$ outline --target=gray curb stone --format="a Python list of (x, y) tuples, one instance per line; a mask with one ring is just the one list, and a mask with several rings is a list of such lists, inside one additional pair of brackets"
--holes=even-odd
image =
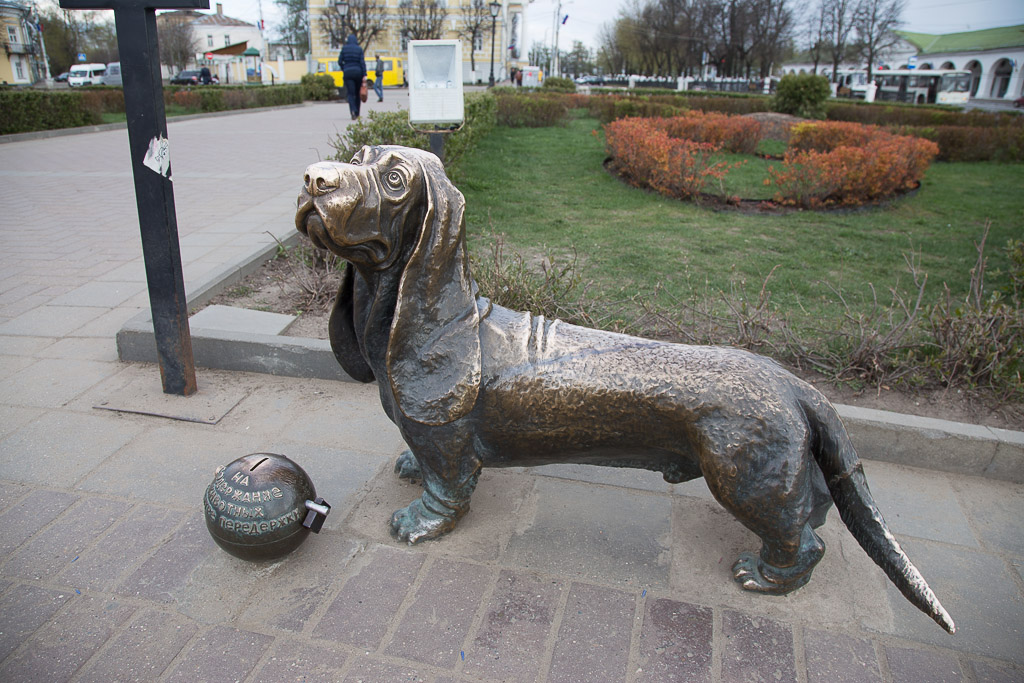
[[(1002, 429), (845, 405), (835, 404), (861, 457), (903, 465), (1024, 483), (1024, 432)], [(192, 330), (192, 343), (196, 365), (201, 367), (296, 377), (354, 381), (341, 370), (327, 340), (198, 328)], [(256, 270), (277, 251), (278, 245), (274, 242), (213, 275), (189, 296), (190, 309), (200, 307), (213, 297)], [(151, 316), (148, 310), (132, 318), (117, 334), (118, 357), (124, 361), (157, 362)], [(282, 242), (290, 246), (301, 238), (297, 232)]]

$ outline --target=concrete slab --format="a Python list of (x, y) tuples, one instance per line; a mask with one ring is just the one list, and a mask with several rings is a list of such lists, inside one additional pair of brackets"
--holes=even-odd
[(221, 305), (210, 305), (189, 318), (190, 327), (195, 334), (202, 330), (214, 330), (248, 334), (269, 335), (277, 335), (283, 333), (297, 317), (295, 316)]
[(951, 637), (912, 606), (889, 584), (884, 591), (893, 609), (896, 632), (916, 641), (971, 654), (1011, 661), (1019, 665), (1024, 664), (1024, 601), (1006, 563), (998, 557), (991, 554), (929, 541), (905, 539), (902, 544), (908, 555), (919, 569), (957, 625), (957, 634)]
[(89, 392), (89, 400), (95, 402), (93, 407), (102, 410), (153, 416), (189, 422), (215, 425), (248, 394), (245, 389), (222, 382), (197, 381), (198, 388), (196, 393), (188, 397), (163, 393), (159, 375), (154, 373), (152, 366), (137, 365), (126, 368), (116, 376)]
[(595, 581), (639, 588), (665, 587), (669, 581), (671, 497), (648, 495), (618, 488), (585, 486), (573, 482), (539, 478), (502, 559), (513, 566), (565, 575), (584, 581)]

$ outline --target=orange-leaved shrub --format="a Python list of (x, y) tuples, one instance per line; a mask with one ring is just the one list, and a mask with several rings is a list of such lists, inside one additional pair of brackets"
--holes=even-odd
[(712, 163), (712, 155), (721, 149), (720, 145), (674, 137), (669, 134), (664, 119), (624, 118), (605, 125), (607, 150), (618, 170), (634, 184), (649, 187), (661, 193), (682, 198), (699, 197), (709, 179), (721, 180), (729, 169), (737, 165), (724, 162)]
[(815, 124), (801, 124), (794, 127), (789, 147), (782, 164), (769, 169), (770, 179), (779, 189), (775, 199), (779, 203), (807, 208), (819, 208), (827, 206), (853, 206), (877, 200), (915, 187), (940, 149), (935, 143), (920, 138), (894, 135), (876, 127), (839, 122), (826, 122)]
[(669, 136), (675, 138), (683, 138), (712, 144), (734, 153), (755, 154), (761, 135), (761, 124), (756, 120), (746, 117), (711, 112), (689, 111), (677, 116), (668, 118), (661, 122)]

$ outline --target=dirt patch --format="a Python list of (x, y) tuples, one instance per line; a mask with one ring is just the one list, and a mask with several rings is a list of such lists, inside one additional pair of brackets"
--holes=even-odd
[(762, 137), (778, 140), (788, 143), (792, 126), (808, 120), (786, 114), (771, 112), (754, 112), (743, 116), (756, 120), (761, 123), (762, 131)]
[[(284, 334), (288, 336), (319, 339), (326, 339), (329, 313), (340, 279), (336, 273), (330, 274), (316, 295), (305, 289), (296, 274), (298, 269), (289, 259), (275, 259), (265, 263), (258, 271), (213, 299), (210, 303), (296, 315), (296, 319)], [(1003, 404), (994, 408), (984, 403), (976, 397), (958, 390), (935, 390), (910, 393), (884, 388), (855, 389), (847, 385), (836, 385), (822, 376), (789, 368), (815, 386), (833, 402), (850, 405), (1014, 430), (1019, 430), (1024, 419), (1024, 406), (1017, 404)]]

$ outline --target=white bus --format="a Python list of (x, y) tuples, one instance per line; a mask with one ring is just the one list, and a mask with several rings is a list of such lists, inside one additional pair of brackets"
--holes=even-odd
[(845, 70), (841, 69), (837, 71), (837, 95), (840, 97), (851, 97), (859, 99), (865, 99), (866, 92), (868, 83), (866, 70)]
[(967, 103), (970, 97), (971, 71), (917, 69), (879, 70), (874, 74), (878, 89), (875, 100), (903, 102), (918, 104), (933, 104), (962, 105)]

